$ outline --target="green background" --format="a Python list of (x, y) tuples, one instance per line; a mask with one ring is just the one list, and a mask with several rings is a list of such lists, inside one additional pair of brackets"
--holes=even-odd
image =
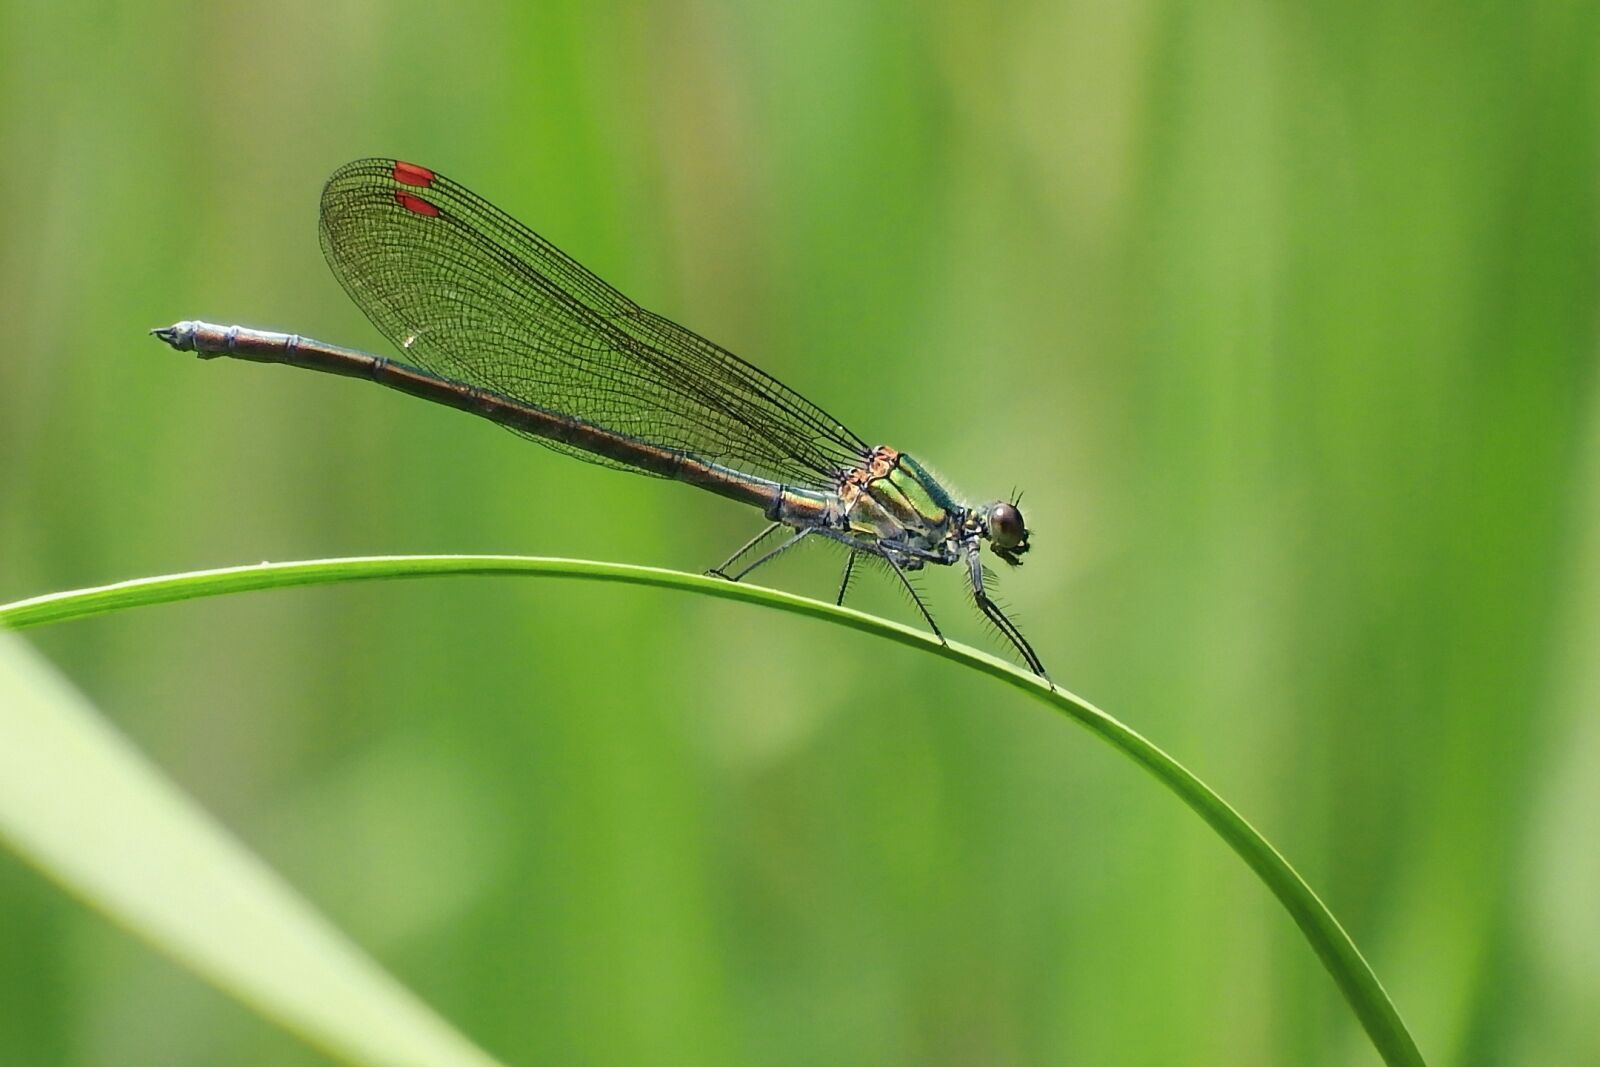
[[(1600, 10), (1591, 4), (267, 4), (53, 5), (0, 6), (0, 600), (146, 574), (272, 559), (394, 552), (529, 552), (703, 569), (755, 531), (759, 516), (704, 493), (577, 463), (463, 416), (356, 383), (174, 354), (142, 334), (182, 317), (244, 323), (384, 349), (322, 265), (314, 224), (321, 180), (356, 155), (400, 155), (463, 180), (646, 304), (741, 352), (873, 439), (911, 450), (977, 501), (1021, 488), (1035, 549), (1002, 591), (1055, 677), (1163, 744), (1245, 812), (1294, 862), (1363, 947), (1432, 1064), (1600, 1063), (1600, 663), (1600, 442), (1595, 427), (1600, 163)], [(269, 593), (134, 612), (29, 635), (159, 764), (412, 988), (506, 1062), (1367, 1064), (1376, 1058), (1319, 964), (1263, 887), (1186, 809), (1082, 733), (953, 665), (798, 618), (656, 591), (573, 583), (458, 579)], [(0, 856), (0, 1061), (33, 1064), (328, 1062), (104, 922), (8, 855)], [(841, 560), (823, 547), (773, 568), (762, 581), (826, 597)], [(991, 648), (953, 572), (924, 583), (948, 632)], [(912, 618), (882, 576), (862, 585), (859, 606)]]

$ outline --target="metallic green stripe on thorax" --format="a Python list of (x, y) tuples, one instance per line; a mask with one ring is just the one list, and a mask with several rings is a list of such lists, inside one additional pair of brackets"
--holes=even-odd
[(867, 478), (848, 510), (848, 521), (851, 532), (881, 540), (907, 540), (930, 549), (944, 542), (958, 521), (962, 509), (926, 470), (911, 457), (900, 453), (889, 466), (886, 474)]

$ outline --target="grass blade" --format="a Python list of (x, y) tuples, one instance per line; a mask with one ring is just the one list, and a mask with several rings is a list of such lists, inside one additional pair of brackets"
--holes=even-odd
[(312, 907), (165, 777), (47, 664), (20, 642), (0, 633), (0, 839), (63, 888), (263, 1015), (340, 1060), (366, 1067), (495, 1067), (494, 1060), (471, 1044), (326, 921)]
[(400, 556), (350, 558), (237, 567), (130, 581), (107, 586), (42, 596), (0, 607), (0, 627), (25, 628), (143, 606), (249, 590), (350, 581), (453, 575), (515, 575), (557, 577), (669, 588), (761, 605), (825, 620), (953, 660), (1009, 684), (1080, 724), (1148, 771), (1196, 812), (1250, 867), (1287, 910), (1354, 1011), (1384, 1061), (1394, 1067), (1419, 1067), (1422, 1057), (1380, 982), (1340, 924), (1284, 857), (1237, 812), (1203, 782), (1152, 742), (1086, 701), (992, 655), (955, 643), (942, 644), (926, 632), (861, 612), (762, 587), (655, 568), (582, 560), (509, 556)]

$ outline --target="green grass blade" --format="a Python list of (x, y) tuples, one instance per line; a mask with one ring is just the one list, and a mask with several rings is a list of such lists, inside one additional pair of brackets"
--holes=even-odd
[(74, 895), (265, 1016), (340, 1060), (366, 1067), (492, 1067), (497, 1062), (466, 1040), (359, 949), (153, 766), (60, 676), (22, 643), (0, 633), (0, 840)]
[[(1289, 913), (1342, 992), (1387, 1065), (1422, 1065), (1421, 1055), (1377, 977), (1339, 923), (1282, 855), (1224, 800), (1158, 746), (1088, 702), (998, 658), (957, 643), (942, 644), (926, 632), (857, 611), (766, 588), (656, 568), (581, 560), (504, 556), (403, 556), (350, 558), (239, 567), (152, 578), (38, 597), (0, 606), (0, 627), (25, 628), (148, 605), (250, 590), (348, 581), (451, 575), (538, 575), (669, 588), (757, 604), (823, 619), (953, 660), (1019, 689), (1079, 723), (1151, 773), (1202, 818), (1257, 874)], [(0, 803), (27, 803), (14, 789), (0, 795)]]

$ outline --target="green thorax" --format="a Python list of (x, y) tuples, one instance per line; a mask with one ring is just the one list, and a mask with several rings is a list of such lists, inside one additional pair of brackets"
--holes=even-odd
[(923, 466), (908, 455), (880, 447), (865, 468), (852, 473), (841, 492), (850, 529), (856, 534), (880, 540), (906, 541), (930, 550), (945, 542), (962, 521), (966, 512)]

